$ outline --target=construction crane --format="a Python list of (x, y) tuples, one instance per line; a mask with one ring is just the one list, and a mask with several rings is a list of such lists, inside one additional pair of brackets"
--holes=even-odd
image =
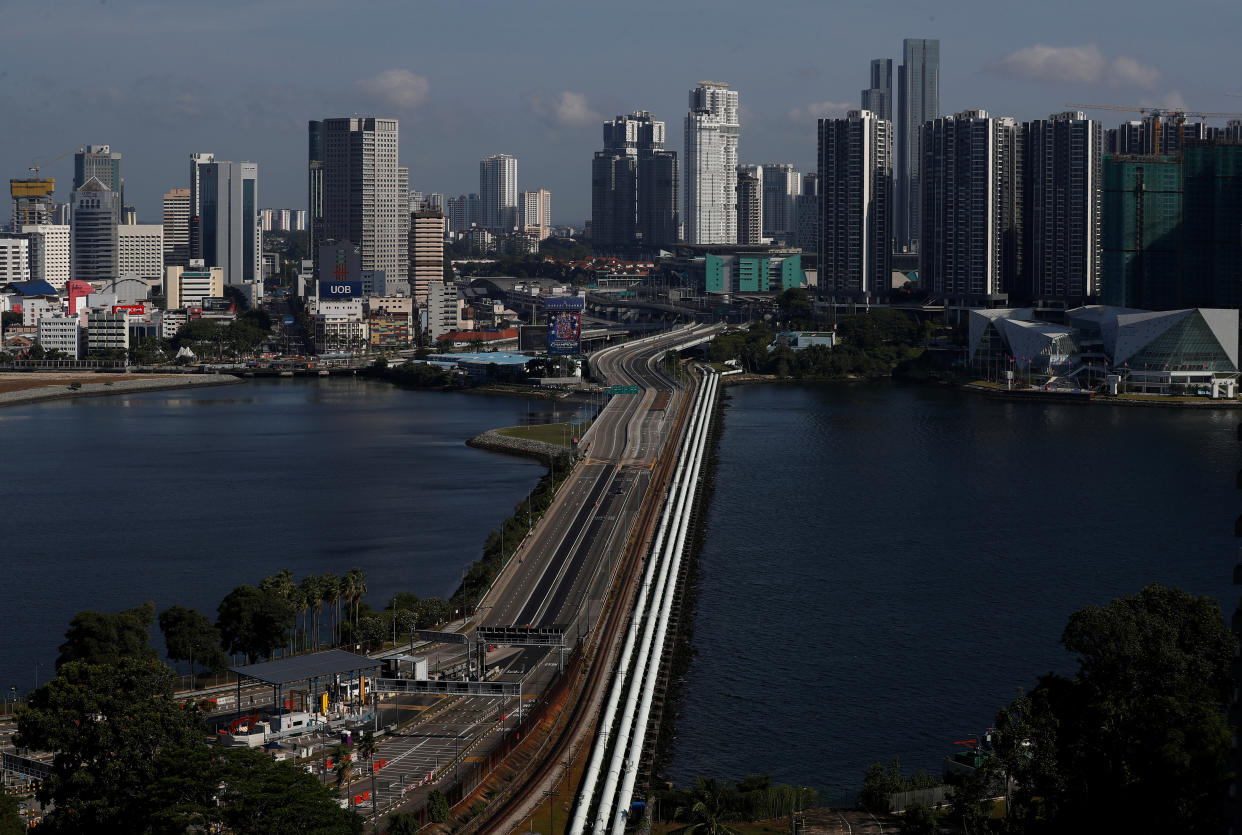
[(1183, 147), (1184, 125), (1187, 117), (1202, 119), (1217, 118), (1242, 119), (1242, 113), (1233, 113), (1194, 111), (1183, 108), (1175, 108), (1089, 104), (1079, 104), (1067, 103), (1065, 107), (1086, 110), (1103, 110), (1138, 113), (1156, 118), (1154, 143), (1158, 151), (1160, 125), (1159, 120), (1172, 118), (1176, 125), (1179, 151)]
[(41, 164), (41, 165), (31, 159), (31, 166), (28, 167), (28, 171), (32, 172), (36, 180), (39, 176), (39, 172), (41, 168), (46, 167), (73, 153), (79, 152), (83, 149), (84, 145), (78, 145), (70, 149)]

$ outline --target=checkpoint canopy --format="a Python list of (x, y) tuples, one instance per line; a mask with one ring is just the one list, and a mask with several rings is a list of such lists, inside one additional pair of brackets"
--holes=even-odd
[(334, 649), (300, 656), (295, 656), (257, 664), (239, 666), (229, 668), (240, 678), (247, 678), (277, 686), (303, 681), (378, 669), (382, 661), (344, 650)]

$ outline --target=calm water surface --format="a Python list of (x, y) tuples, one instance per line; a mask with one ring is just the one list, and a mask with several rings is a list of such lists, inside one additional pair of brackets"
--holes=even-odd
[(466, 565), (480, 555), (483, 540), (537, 481), (544, 467), (527, 460), (469, 449), (463, 441), (488, 428), (569, 418), (577, 409), (541, 400), (402, 390), (383, 383), (338, 378), (324, 381), (258, 380), (228, 387), (79, 399), (0, 409), (0, 479), (5, 497), (0, 598), (0, 687), (25, 689), (47, 678), (71, 616), (86, 608), (116, 611), (153, 599), (159, 610), (177, 604), (198, 608), (214, 618), (217, 604), (231, 589), (287, 567), (297, 575), (365, 569), (372, 606), (382, 608), (386, 594), (405, 589), (421, 596), (446, 596), (454, 591)]
[(831, 799), (854, 795), (867, 764), (900, 755), (905, 766), (937, 773), (954, 740), (975, 736), (990, 725), (997, 709), (1047, 670), (1073, 671), (1073, 660), (1057, 643), (1067, 617), (1075, 609), (1132, 593), (1154, 581), (1218, 598), (1231, 614), (1237, 598), (1230, 583), (1237, 547), (1231, 530), (1242, 496), (1233, 485), (1242, 457), (1235, 430), (1242, 413), (1008, 403), (931, 388), (844, 386), (764, 386), (731, 388), (705, 545), (695, 631), (698, 654), (689, 670), (669, 776), (681, 785), (700, 775), (734, 778), (761, 771), (782, 782), (814, 786)]

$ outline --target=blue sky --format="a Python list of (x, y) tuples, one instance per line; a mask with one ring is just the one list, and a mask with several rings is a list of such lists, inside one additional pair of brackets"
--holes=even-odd
[[(185, 185), (191, 152), (259, 162), (263, 206), (303, 208), (307, 119), (356, 114), (396, 116), (401, 119), (401, 152), (415, 188), (449, 194), (478, 191), (478, 158), (504, 152), (519, 157), (519, 188), (550, 188), (554, 222), (580, 225), (590, 212), (589, 167), (603, 118), (645, 108), (668, 123), (669, 147), (680, 152), (687, 91), (703, 78), (727, 82), (740, 91), (743, 162), (790, 161), (809, 171), (815, 157), (815, 117), (857, 106), (871, 57), (900, 57), (902, 37), (938, 37), (942, 43), (941, 111), (978, 108), (1023, 119), (1047, 116), (1068, 101), (1133, 105), (1182, 105), (1205, 111), (1242, 111), (1242, 74), (1236, 69), (1242, 6), (1237, 0), (1082, 2), (877, 0), (868, 3), (676, 0), (619, 2), (379, 0), (216, 0), (206, 3), (171, 0), (3, 0), (0, 5), (0, 162), (4, 178), (27, 176), (26, 168), (81, 144), (109, 144), (123, 155), (128, 197), (143, 222), (159, 222), (161, 193)], [(58, 197), (65, 200), (72, 175), (71, 155), (43, 169), (58, 180)], [(1096, 112), (1107, 127), (1130, 115)]]

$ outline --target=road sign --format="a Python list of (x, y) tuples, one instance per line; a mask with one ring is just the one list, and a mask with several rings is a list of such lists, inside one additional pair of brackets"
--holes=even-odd
[(604, 392), (609, 395), (635, 395), (639, 393), (639, 389), (637, 385), (614, 385), (607, 388)]
[(451, 643), (467, 644), (469, 640), (467, 635), (462, 633), (421, 630), (416, 630), (414, 634), (417, 640), (432, 642)]

